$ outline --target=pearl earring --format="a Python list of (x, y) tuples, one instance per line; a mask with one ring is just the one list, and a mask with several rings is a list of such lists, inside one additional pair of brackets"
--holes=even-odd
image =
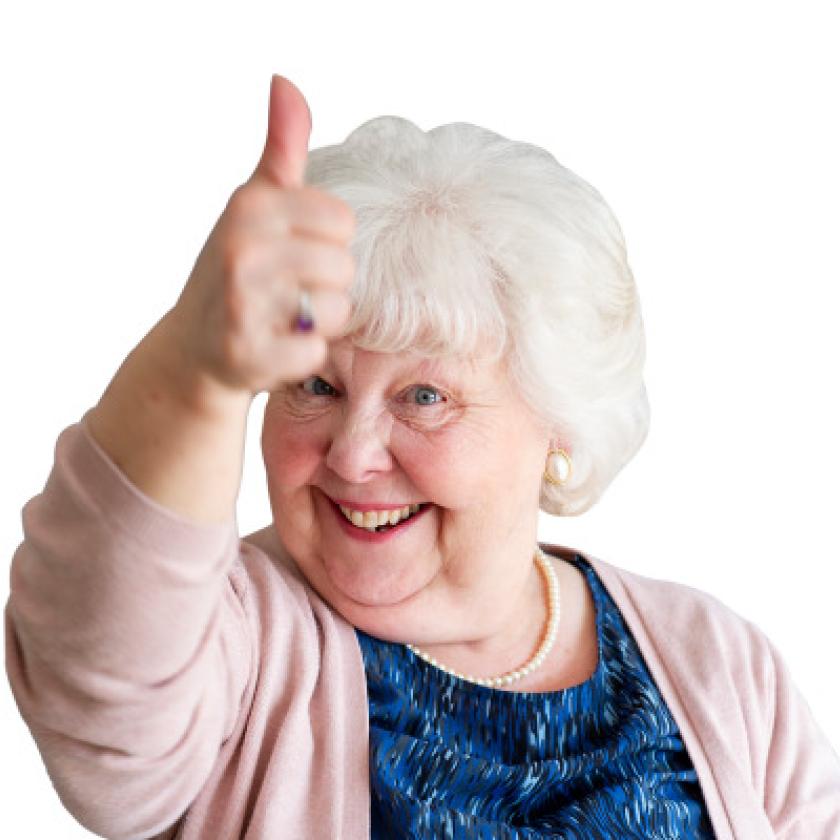
[(547, 456), (545, 469), (543, 475), (544, 479), (550, 483), (556, 485), (561, 485), (565, 484), (571, 473), (571, 459), (567, 452), (562, 448), (552, 447), (549, 451)]

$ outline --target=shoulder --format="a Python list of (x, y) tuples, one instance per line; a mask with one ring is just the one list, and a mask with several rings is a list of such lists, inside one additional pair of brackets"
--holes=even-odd
[[(658, 660), (668, 671), (698, 688), (720, 689), (724, 684), (733, 691), (750, 693), (754, 701), (763, 705), (771, 702), (776, 668), (776, 653), (766, 634), (757, 626), (713, 594), (683, 583), (645, 576), (614, 565), (582, 551), (573, 551), (590, 564), (616, 604), (629, 628), (648, 660)], [(557, 547), (566, 553), (571, 549)]]
[(278, 624), (277, 617), (281, 615), (286, 618), (285, 624), (306, 625), (321, 634), (324, 624), (345, 626), (346, 622), (341, 615), (331, 608), (311, 586), (283, 545), (272, 524), (241, 538), (239, 557), (229, 573), (230, 584), (248, 611), (261, 617), (265, 623)]
[(252, 597), (260, 593), (266, 594), (271, 593), (276, 597), (289, 598), (302, 603), (307, 602), (314, 593), (305, 580), (294, 562), (280, 541), (271, 525), (241, 537), (239, 562), (233, 570), (239, 586), (248, 589)]
[(659, 647), (675, 648), (690, 661), (708, 664), (710, 671), (729, 662), (739, 670), (746, 668), (750, 675), (755, 676), (772, 666), (768, 637), (757, 625), (740, 614), (714, 594), (683, 583), (641, 575), (594, 558), (588, 558), (624, 614), (635, 614), (637, 628), (643, 628), (656, 640)]
[(639, 575), (577, 551), (589, 561), (614, 598), (641, 647), (673, 710), (677, 711), (682, 732), (698, 739), (696, 754), (705, 753), (715, 772), (729, 779), (727, 793), (735, 793), (730, 768), (739, 768), (744, 780), (762, 800), (764, 812), (777, 833), (788, 835), (783, 827), (797, 826), (796, 837), (834, 836), (840, 813), (840, 759), (816, 721), (778, 648), (761, 629), (709, 593), (684, 584)]
[(727, 639), (731, 642), (739, 639), (754, 644), (763, 644), (764, 634), (756, 625), (728, 605), (716, 595), (684, 583), (643, 575), (612, 564), (593, 556), (580, 553), (589, 562), (621, 608), (634, 606), (641, 611), (647, 624), (661, 632), (680, 631), (683, 635), (688, 629), (693, 633), (700, 632), (717, 638), (722, 642)]
[(645, 619), (663, 628), (685, 628), (688, 619), (695, 630), (701, 627), (717, 628), (720, 632), (730, 632), (736, 635), (764, 636), (758, 627), (711, 593), (683, 583), (643, 575), (605, 561), (589, 553), (563, 546), (545, 545), (546, 549), (557, 556), (568, 558), (577, 555), (589, 563), (623, 613), (625, 607), (646, 607)]

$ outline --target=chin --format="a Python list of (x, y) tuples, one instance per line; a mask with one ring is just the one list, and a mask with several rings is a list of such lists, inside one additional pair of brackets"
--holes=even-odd
[(323, 567), (329, 582), (330, 594), (334, 593), (343, 604), (332, 603), (342, 613), (347, 608), (395, 607), (404, 604), (425, 588), (434, 576), (434, 574), (419, 575), (416, 566), (407, 573), (402, 569), (385, 570), (369, 566), (365, 568), (353, 568), (353, 564), (345, 560), (325, 561)]

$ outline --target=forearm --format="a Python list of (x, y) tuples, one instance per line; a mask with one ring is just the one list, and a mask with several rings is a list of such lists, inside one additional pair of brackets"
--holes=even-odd
[(128, 356), (87, 418), (88, 428), (93, 438), (133, 484), (152, 499), (175, 513), (197, 523), (220, 523), (232, 519), (241, 480), (245, 437), (251, 394), (227, 389), (194, 369), (179, 346), (172, 328), (171, 313), (167, 313)]

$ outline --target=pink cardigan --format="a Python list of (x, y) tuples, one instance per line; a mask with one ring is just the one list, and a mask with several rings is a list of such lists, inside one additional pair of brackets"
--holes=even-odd
[[(24, 539), (12, 561), (10, 598), (6, 608), (6, 668), (14, 695), (64, 806), (88, 829), (107, 838), (174, 838), (211, 840), (304, 838), (369, 839), (368, 722), (364, 668), (353, 628), (318, 597), (284, 554), (272, 526), (239, 539), (235, 520), (220, 526), (198, 525), (177, 517), (133, 486), (89, 435), (85, 417), (60, 433), (47, 486), (23, 508)], [(698, 774), (718, 840), (837, 840), (840, 836), (840, 761), (818, 728), (775, 649), (762, 632), (709, 595), (683, 585), (642, 577), (585, 554), (614, 598), (680, 728)], [(569, 548), (546, 546), (561, 557), (572, 554)]]

